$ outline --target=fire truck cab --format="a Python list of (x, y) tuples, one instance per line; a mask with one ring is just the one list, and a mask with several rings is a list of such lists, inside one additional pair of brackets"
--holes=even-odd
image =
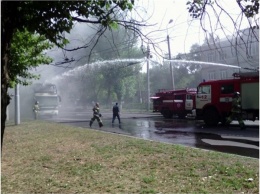
[(153, 99), (153, 112), (159, 112), (166, 118), (172, 118), (173, 115), (178, 115), (179, 118), (185, 118), (185, 116), (189, 113), (191, 114), (193, 109), (195, 109), (195, 102), (196, 88), (189, 88), (191, 89), (186, 88), (188, 89), (170, 90), (166, 90), (160, 91), (153, 97), (150, 98)]
[(216, 126), (220, 121), (223, 125), (225, 123), (226, 119), (229, 115), (232, 107), (232, 99), (234, 92), (240, 92), (241, 96), (241, 101), (242, 113), (243, 119), (252, 120), (256, 120), (256, 118), (259, 118), (259, 74), (237, 74), (237, 73), (232, 75), (235, 77), (232, 79), (220, 80), (216, 80), (208, 81), (200, 83), (197, 89), (196, 102), (196, 120), (204, 120), (205, 124), (211, 126)]

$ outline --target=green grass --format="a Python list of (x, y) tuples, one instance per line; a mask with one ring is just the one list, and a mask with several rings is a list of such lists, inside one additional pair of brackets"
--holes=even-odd
[(259, 193), (259, 160), (257, 159), (191, 148), (182, 146), (142, 140), (130, 137), (60, 124), (41, 121), (24, 122), (18, 126), (7, 125), (4, 138), (2, 157), (1, 189), (2, 193), (124, 193)]

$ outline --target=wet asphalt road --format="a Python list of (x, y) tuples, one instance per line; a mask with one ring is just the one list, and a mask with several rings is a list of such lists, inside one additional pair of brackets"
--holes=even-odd
[[(173, 144), (178, 144), (207, 150), (211, 150), (233, 154), (255, 158), (259, 158), (259, 121), (252, 122), (246, 120), (247, 130), (240, 130), (236, 121), (230, 124), (233, 124), (228, 128), (222, 126), (218, 126), (213, 128), (208, 128), (204, 126), (203, 122), (196, 121), (192, 118), (180, 119), (175, 118), (171, 119), (165, 119), (158, 113), (121, 113), (121, 118), (122, 122), (119, 126), (118, 120), (115, 120), (115, 124), (111, 124), (112, 116), (111, 112), (102, 112), (102, 118), (104, 126), (105, 127), (99, 128), (96, 120), (93, 124), (92, 129), (114, 133), (127, 135), (148, 140), (152, 140), (162, 142)], [(92, 112), (68, 111), (62, 111), (58, 117), (52, 120), (56, 122), (66, 123), (70, 125), (89, 128), (89, 121), (92, 116)]]

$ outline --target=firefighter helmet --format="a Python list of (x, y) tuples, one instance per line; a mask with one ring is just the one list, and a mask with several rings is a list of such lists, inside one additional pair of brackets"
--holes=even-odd
[(236, 97), (240, 96), (240, 93), (238, 92), (234, 92), (234, 95), (232, 96)]

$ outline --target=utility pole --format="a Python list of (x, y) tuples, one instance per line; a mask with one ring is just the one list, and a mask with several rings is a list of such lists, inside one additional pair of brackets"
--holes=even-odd
[(147, 112), (151, 111), (150, 110), (150, 82), (149, 67), (150, 52), (149, 44), (148, 43), (147, 50)]
[[(170, 71), (171, 75), (172, 85), (173, 90), (175, 90), (174, 76), (173, 72), (173, 68), (171, 62), (171, 61), (170, 62)], [(169, 60), (170, 60), (171, 60), (171, 54), (170, 45), (170, 41), (168, 33), (167, 35), (167, 40), (168, 46)]]
[(19, 84), (17, 83), (15, 87), (15, 125), (21, 124), (20, 123), (20, 103), (19, 88)]

